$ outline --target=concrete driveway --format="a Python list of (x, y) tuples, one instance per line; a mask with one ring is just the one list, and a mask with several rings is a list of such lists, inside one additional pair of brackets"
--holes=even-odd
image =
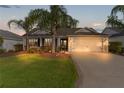
[(72, 53), (72, 58), (75, 64), (79, 75), (79, 79), (77, 80), (76, 87), (93, 88), (111, 88), (118, 87), (122, 88), (123, 87), (124, 89), (124, 57), (122, 56), (120, 56), (112, 54), (96, 53)]

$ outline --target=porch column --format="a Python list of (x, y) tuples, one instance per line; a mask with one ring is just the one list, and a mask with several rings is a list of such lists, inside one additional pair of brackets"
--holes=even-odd
[(57, 47), (60, 47), (60, 38), (57, 38)]
[(23, 49), (25, 52), (26, 48), (26, 40), (24, 36), (23, 41)]
[(42, 45), (42, 38), (40, 38), (40, 48)]

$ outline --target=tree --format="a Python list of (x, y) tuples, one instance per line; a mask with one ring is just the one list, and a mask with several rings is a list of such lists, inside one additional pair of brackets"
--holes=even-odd
[(124, 5), (118, 5), (116, 6), (112, 9), (111, 14), (112, 16), (116, 17), (117, 13), (120, 12), (123, 14), (123, 21), (124, 19)]
[(67, 11), (65, 7), (63, 6), (56, 5), (52, 5), (51, 7), (50, 5), (50, 11), (45, 10), (41, 9), (36, 9), (31, 11), (29, 14), (31, 17), (35, 18), (35, 22), (37, 23), (37, 28), (50, 30), (52, 35), (52, 53), (56, 52), (55, 51), (55, 40), (57, 29), (63, 27), (75, 28), (77, 26), (78, 22), (78, 20), (74, 19), (69, 15), (68, 16)]
[(32, 32), (34, 22), (34, 18), (29, 17), (25, 17), (24, 20), (19, 20), (13, 19), (15, 20), (11, 20), (8, 22), (8, 26), (11, 27), (11, 24), (15, 23), (13, 24), (15, 25), (19, 28), (24, 30), (26, 33), (26, 50), (30, 49), (29, 48), (29, 41), (28, 34), (31, 30)]
[(4, 41), (2, 37), (0, 35), (0, 47), (2, 45)]
[[(107, 22), (106, 20), (107, 25), (111, 27), (124, 28), (124, 22), (123, 24), (124, 20), (124, 6), (122, 5), (118, 5), (116, 6), (112, 9), (111, 14), (108, 18)], [(121, 12), (123, 16), (123, 19), (119, 20), (121, 19), (118, 19), (117, 13), (120, 12)]]

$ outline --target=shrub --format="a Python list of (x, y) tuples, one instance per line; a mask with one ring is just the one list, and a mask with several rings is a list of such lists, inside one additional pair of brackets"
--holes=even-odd
[(59, 45), (56, 49), (56, 52), (60, 52), (61, 48)]
[(4, 41), (2, 37), (0, 35), (0, 47), (2, 45)]
[(51, 46), (42, 46), (40, 49), (41, 53), (42, 51), (45, 52), (49, 52), (53, 49), (52, 48)]
[(15, 46), (14, 44), (15, 51), (18, 52), (23, 50), (23, 45), (21, 44), (16, 44)]
[(109, 51), (113, 53), (121, 53), (122, 51), (122, 43), (120, 42), (110, 42), (109, 45)]
[(40, 49), (39, 51), (39, 48), (29, 48), (27, 52), (30, 53), (39, 53)]
[(1, 54), (5, 52), (5, 49), (0, 48), (0, 54)]
[(8, 52), (16, 52), (13, 50), (8, 50)]
[(65, 45), (61, 45), (63, 46), (60, 46), (60, 50), (65, 51), (66, 50), (66, 46)]
[(122, 53), (124, 53), (124, 47), (122, 47)]

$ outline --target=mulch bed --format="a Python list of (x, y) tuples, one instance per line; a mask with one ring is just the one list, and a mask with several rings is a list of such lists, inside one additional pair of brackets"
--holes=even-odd
[[(49, 52), (42, 52), (42, 53), (39, 53), (40, 55), (44, 57), (51, 57), (51, 58), (67, 58), (67, 57), (70, 57), (70, 54), (67, 53), (49, 53)], [(20, 55), (20, 54), (29, 54), (29, 53), (26, 52), (26, 51), (21, 51), (21, 52), (6, 52), (6, 53), (2, 53), (2, 54), (0, 54), (0, 57), (16, 56), (15, 55)], [(30, 54), (31, 54), (31, 53)]]
[(23, 54), (27, 53), (24, 51), (20, 52), (8, 52), (0, 54), (0, 57), (4, 57), (13, 56)]
[(57, 57), (62, 58), (66, 58), (70, 56), (70, 54), (62, 53), (41, 53), (40, 52), (41, 56), (54, 58), (59, 58)]

